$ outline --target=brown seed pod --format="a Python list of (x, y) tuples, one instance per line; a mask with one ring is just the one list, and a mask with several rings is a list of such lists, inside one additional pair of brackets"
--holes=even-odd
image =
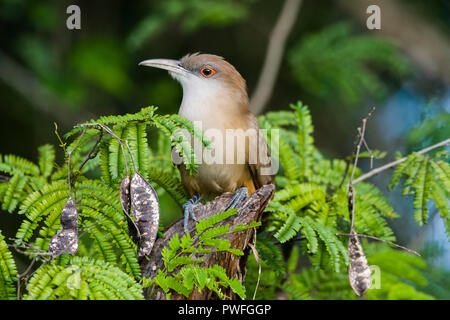
[(64, 253), (69, 253), (75, 255), (78, 248), (78, 233), (77, 229), (78, 223), (78, 214), (75, 203), (70, 195), (61, 213), (60, 218), (62, 230), (50, 239), (48, 252), (54, 257), (56, 257)]
[(130, 237), (133, 242), (137, 243), (140, 237), (140, 233), (133, 219), (130, 215), (130, 179), (128, 175), (122, 180), (120, 187), (120, 200), (122, 208), (126, 216), (128, 228), (128, 233)]
[(128, 175), (122, 180), (120, 187), (120, 200), (123, 211), (127, 214), (129, 214), (130, 204), (130, 179)]
[(151, 185), (136, 171), (131, 181), (130, 187), (131, 203), (133, 216), (135, 217), (136, 224), (140, 233), (140, 240), (138, 248), (138, 256), (142, 257), (150, 254), (158, 232), (159, 220), (160, 213), (158, 197), (155, 191)]
[(348, 252), (350, 260), (350, 265), (348, 271), (350, 284), (355, 293), (359, 296), (362, 296), (370, 287), (372, 281), (371, 276), (371, 271), (359, 239), (357, 235), (353, 232), (349, 239), (348, 248)]

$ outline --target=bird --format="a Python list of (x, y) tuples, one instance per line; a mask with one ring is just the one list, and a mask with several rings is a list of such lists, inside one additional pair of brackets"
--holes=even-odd
[[(234, 194), (227, 209), (234, 208), (244, 198), (251, 194), (264, 185), (274, 183), (274, 173), (271, 166), (272, 161), (267, 141), (262, 132), (256, 117), (249, 109), (249, 101), (246, 82), (233, 65), (220, 56), (215, 54), (197, 53), (184, 55), (180, 60), (172, 59), (152, 59), (141, 61), (139, 65), (167, 70), (171, 76), (181, 84), (183, 91), (183, 95), (178, 114), (201, 126), (207, 139), (211, 139), (210, 154), (215, 161), (201, 161), (198, 165), (196, 174), (190, 174), (182, 163), (178, 165), (182, 182), (186, 190), (191, 197), (183, 206), (184, 216), (184, 232), (188, 232), (187, 225), (190, 217), (197, 222), (193, 209), (200, 204), (201, 199), (218, 196), (226, 192), (230, 192)], [(187, 134), (191, 145), (194, 145), (193, 138)], [(235, 143), (235, 139), (246, 142), (242, 144)], [(204, 146), (201, 151), (206, 151)]]

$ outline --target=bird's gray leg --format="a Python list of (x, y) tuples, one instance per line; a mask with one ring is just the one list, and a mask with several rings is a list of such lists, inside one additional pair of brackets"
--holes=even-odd
[(236, 191), (228, 206), (226, 210), (228, 210), (236, 207), (237, 204), (244, 198), (248, 196), (248, 190), (246, 187), (242, 187)]
[(189, 214), (194, 221), (198, 221), (195, 216), (194, 214), (194, 210), (193, 209), (200, 204), (201, 194), (197, 193), (189, 200), (183, 205), (184, 217), (184, 233), (188, 233), (187, 227), (189, 216)]

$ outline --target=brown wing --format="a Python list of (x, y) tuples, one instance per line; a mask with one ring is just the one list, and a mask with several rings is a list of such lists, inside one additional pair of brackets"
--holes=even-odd
[[(249, 128), (255, 129), (258, 135), (249, 141), (249, 150), (246, 155), (247, 159), (247, 164), (255, 186), (257, 190), (264, 185), (274, 183), (274, 173), (272, 169), (272, 161), (267, 141), (264, 135), (260, 129), (259, 123), (254, 115), (249, 111), (248, 116)], [(251, 159), (250, 153), (258, 152), (255, 164), (255, 159)]]

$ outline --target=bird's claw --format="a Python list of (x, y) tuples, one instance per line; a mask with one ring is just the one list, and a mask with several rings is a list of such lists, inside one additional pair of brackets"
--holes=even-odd
[(194, 221), (198, 221), (195, 216), (194, 214), (194, 210), (193, 210), (196, 206), (200, 205), (200, 201), (201, 197), (200, 194), (196, 194), (189, 200), (183, 205), (184, 217), (184, 232), (188, 234), (187, 223), (188, 225), (189, 215)]
[(244, 198), (248, 196), (248, 190), (246, 187), (242, 187), (236, 191), (228, 206), (226, 210), (232, 209), (236, 207), (239, 202)]

